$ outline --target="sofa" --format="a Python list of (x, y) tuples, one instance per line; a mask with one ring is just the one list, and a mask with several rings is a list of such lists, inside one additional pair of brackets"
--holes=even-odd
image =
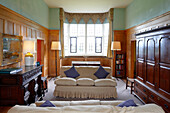
[(124, 101), (118, 101), (120, 100), (114, 101), (109, 101), (91, 100), (86, 100), (84, 101), (50, 101), (57, 107), (39, 107), (40, 105), (44, 103), (44, 101), (38, 101), (34, 103), (29, 106), (20, 105), (16, 105), (9, 110), (8, 113), (165, 113), (161, 107), (155, 104), (152, 104), (140, 105), (136, 107), (118, 107), (117, 105), (123, 102)]
[(99, 66), (75, 66), (75, 68), (80, 75), (76, 78), (74, 78), (66, 77), (65, 73), (64, 72), (72, 67), (73, 66), (62, 66), (60, 70), (60, 76), (56, 78), (56, 79), (54, 82), (56, 86), (53, 94), (57, 97), (72, 98), (117, 98), (117, 93), (116, 88), (117, 84), (115, 79), (116, 78), (112, 77), (111, 68), (109, 67), (103, 67), (103, 69), (109, 73), (106, 78), (100, 79), (97, 78), (94, 74), (99, 68)]

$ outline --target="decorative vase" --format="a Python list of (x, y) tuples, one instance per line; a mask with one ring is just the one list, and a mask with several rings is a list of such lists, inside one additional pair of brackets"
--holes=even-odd
[(28, 52), (27, 53), (25, 56), (25, 66), (30, 66), (34, 65), (34, 57), (32, 53)]

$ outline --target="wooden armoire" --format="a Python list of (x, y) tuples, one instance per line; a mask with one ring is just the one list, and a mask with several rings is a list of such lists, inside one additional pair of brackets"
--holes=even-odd
[(136, 34), (136, 72), (137, 78), (135, 81), (135, 87), (134, 91), (135, 95), (141, 99), (144, 103), (155, 103), (162, 107), (165, 111), (165, 112), (170, 113), (170, 26), (166, 26), (166, 27), (157, 28), (149, 31), (141, 32), (143, 33)]

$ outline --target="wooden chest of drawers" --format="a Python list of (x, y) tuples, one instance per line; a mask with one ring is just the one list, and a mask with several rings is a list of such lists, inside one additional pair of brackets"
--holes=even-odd
[(41, 82), (42, 66), (35, 66), (25, 67), (25, 66), (21, 68), (23, 69), (22, 71), (15, 74), (0, 74), (0, 106), (6, 105), (6, 106), (19, 104), (23, 104), (27, 105), (34, 102), (38, 100), (39, 97), (40, 99), (42, 95), (41, 92)]
[(168, 113), (170, 113), (170, 100), (167, 98), (159, 94), (159, 93), (147, 86), (143, 83), (138, 80), (135, 80), (134, 84), (135, 84), (134, 90), (134, 94), (144, 103), (154, 103), (160, 106)]

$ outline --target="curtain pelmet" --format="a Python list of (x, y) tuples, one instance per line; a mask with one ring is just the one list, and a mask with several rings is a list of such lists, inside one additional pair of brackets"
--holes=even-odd
[(89, 19), (92, 19), (93, 23), (97, 23), (95, 22), (99, 19), (102, 24), (103, 24), (103, 23), (105, 20), (105, 18), (108, 18), (109, 14), (109, 12), (103, 13), (70, 13), (64, 12), (64, 22), (66, 18), (70, 24), (73, 20), (74, 18), (76, 21), (76, 23), (79, 23), (82, 18), (86, 24), (88, 23)]

